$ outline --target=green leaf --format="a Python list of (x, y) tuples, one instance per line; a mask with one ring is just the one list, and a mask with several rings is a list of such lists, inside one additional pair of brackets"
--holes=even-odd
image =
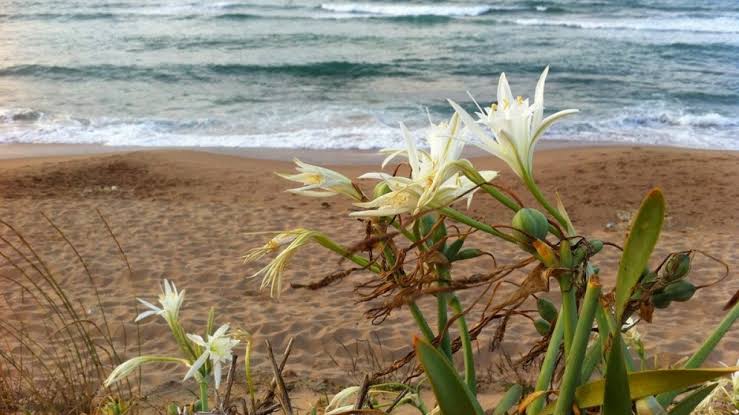
[(483, 415), (482, 408), (469, 389), (462, 381), (453, 367), (443, 354), (428, 342), (415, 336), (414, 345), (418, 359), (430, 382), (439, 407), (444, 415)]
[(606, 377), (604, 384), (603, 407), (602, 409), (603, 415), (617, 415), (630, 414), (631, 410), (630, 387), (626, 369), (626, 363), (624, 357), (624, 348), (620, 347), (621, 341), (620, 331), (613, 338), (612, 346), (610, 350), (607, 362)]
[(633, 289), (645, 267), (647, 266), (649, 258), (655, 246), (659, 236), (664, 217), (665, 207), (664, 197), (659, 189), (653, 189), (645, 197), (638, 212), (631, 225), (619, 266), (616, 290), (616, 320), (620, 321), (625, 307)]
[(521, 400), (523, 390), (522, 386), (518, 384), (514, 384), (504, 395), (501, 400), (498, 404), (493, 412), (493, 415), (504, 415)]
[(718, 385), (718, 383), (714, 383), (697, 390), (683, 399), (669, 411), (669, 415), (690, 415), (698, 404), (700, 404)]
[[(712, 379), (739, 371), (739, 366), (735, 367), (728, 367), (704, 369), (677, 369), (655, 370), (629, 373), (627, 376), (630, 394), (629, 399), (630, 401), (672, 390), (684, 388), (712, 380)], [(577, 405), (580, 409), (595, 407), (602, 404), (606, 382), (602, 379), (584, 385), (578, 388), (575, 395)], [(540, 415), (548, 415), (553, 413), (555, 403), (551, 403), (542, 411)]]

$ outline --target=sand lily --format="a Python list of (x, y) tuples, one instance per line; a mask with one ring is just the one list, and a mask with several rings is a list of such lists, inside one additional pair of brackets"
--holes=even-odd
[(198, 370), (205, 364), (206, 360), (210, 359), (213, 369), (213, 374), (216, 389), (219, 387), (223, 371), (223, 364), (231, 361), (232, 357), (232, 349), (240, 342), (225, 335), (229, 328), (229, 324), (225, 324), (220, 327), (211, 335), (207, 336), (208, 340), (206, 341), (199, 335), (188, 334), (187, 337), (195, 344), (203, 348), (202, 354), (198, 358), (191, 366), (184, 379), (185, 380), (195, 375)]
[(264, 289), (269, 285), (271, 297), (279, 297), (282, 287), (282, 279), (285, 268), (293, 256), (299, 248), (309, 243), (318, 233), (305, 229), (300, 228), (280, 233), (279, 233), (268, 242), (264, 246), (250, 250), (244, 257), (244, 262), (248, 263), (260, 258), (267, 254), (280, 251), (274, 259), (268, 264), (249, 277), (252, 278), (262, 275), (264, 275), (260, 289)]
[(163, 283), (163, 290), (159, 297), (159, 303), (161, 304), (161, 308), (154, 305), (142, 299), (138, 298), (138, 301), (150, 309), (138, 315), (135, 321), (137, 322), (150, 316), (155, 315), (161, 316), (171, 325), (178, 320), (180, 309), (184, 300), (185, 290), (178, 292), (174, 283), (168, 281), (164, 278)]
[(286, 190), (289, 192), (314, 197), (329, 197), (338, 194), (342, 194), (358, 201), (362, 201), (362, 196), (350, 179), (339, 173), (329, 169), (305, 163), (297, 159), (293, 159), (299, 173), (295, 174), (278, 174), (279, 176), (292, 181), (301, 183), (305, 186)]
[[(369, 209), (352, 213), (353, 216), (390, 216), (405, 213), (417, 213), (423, 209), (443, 207), (449, 205), (462, 196), (468, 196), (468, 204), (476, 185), (460, 174), (465, 170), (473, 168), (470, 162), (460, 158), (465, 143), (458, 138), (460, 127), (459, 116), (455, 114), (448, 123), (431, 124), (425, 139), (429, 146), (429, 151), (418, 150), (415, 140), (405, 126), (401, 125), (407, 148), (399, 150), (382, 150), (390, 154), (383, 163), (383, 167), (393, 158), (399, 155), (407, 156), (411, 169), (411, 178), (391, 176), (385, 173), (368, 173), (359, 177), (363, 179), (376, 179), (385, 181), (391, 191), (369, 202), (355, 203), (357, 207)], [(492, 171), (480, 172), (485, 180), (491, 180), (498, 174)]]
[[(564, 116), (578, 112), (576, 109), (569, 109), (558, 112), (547, 117), (543, 118), (544, 102), (544, 86), (549, 67), (542, 72), (535, 90), (534, 102), (531, 106), (528, 100), (519, 96), (514, 98), (504, 72), (500, 77), (497, 92), (497, 102), (478, 113), (478, 120), (474, 120), (463, 108), (453, 101), (449, 101), (464, 123), (480, 141), (479, 147), (487, 151), (506, 162), (520, 178), (531, 174), (533, 162), (533, 153), (536, 142), (553, 123)], [(484, 130), (480, 125), (486, 126), (489, 131)]]

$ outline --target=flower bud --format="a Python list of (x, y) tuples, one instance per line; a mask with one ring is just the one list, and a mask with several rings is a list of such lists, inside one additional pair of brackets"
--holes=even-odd
[(528, 240), (531, 237), (542, 240), (546, 238), (549, 230), (549, 224), (547, 218), (542, 213), (535, 209), (531, 208), (522, 208), (514, 215), (511, 226), (523, 232), (517, 232), (524, 240)]
[(676, 281), (686, 276), (690, 270), (691, 260), (689, 253), (678, 253), (670, 256), (664, 267), (664, 276), (667, 281)]

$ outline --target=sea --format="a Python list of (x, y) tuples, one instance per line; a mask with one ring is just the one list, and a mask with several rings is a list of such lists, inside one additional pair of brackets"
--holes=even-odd
[(474, 110), (473, 96), (482, 106), (494, 101), (499, 74), (505, 71), (515, 95), (531, 96), (541, 70), (550, 65), (545, 98), (546, 113), (574, 107), (581, 111), (555, 125), (543, 139), (650, 144), (694, 148), (739, 150), (739, 3), (735, 0), (602, 0), (394, 1), (229, 0), (0, 0), (0, 143), (94, 143), (119, 146), (247, 147), (329, 149), (375, 149), (400, 145), (399, 122), (404, 122), (420, 136), (429, 123), (450, 117), (449, 97)]

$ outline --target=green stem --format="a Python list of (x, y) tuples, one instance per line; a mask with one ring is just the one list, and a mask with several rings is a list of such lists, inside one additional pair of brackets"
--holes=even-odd
[(208, 385), (207, 381), (201, 381), (203, 382), (199, 382), (200, 394), (200, 401), (201, 405), (200, 410), (202, 412), (208, 412)]
[[(730, 311), (719, 324), (710, 336), (706, 339), (702, 345), (685, 363), (684, 368), (689, 369), (693, 369), (697, 368), (704, 363), (708, 356), (712, 352), (734, 323), (739, 317), (739, 303), (736, 303)], [(658, 396), (659, 403), (664, 407), (670, 404), (681, 391), (672, 391)]]
[(559, 211), (555, 207), (551, 205), (535, 182), (533, 178), (530, 174), (525, 173), (523, 177), (524, 182), (532, 194), (536, 199), (565, 229), (569, 229), (570, 225), (569, 223)]
[(603, 353), (602, 348), (602, 336), (599, 334), (595, 341), (586, 353), (580, 378), (580, 384), (584, 384), (591, 378), (592, 374), (597, 366), (602, 360)]
[(451, 294), (450, 306), (455, 313), (461, 315), (457, 320), (460, 333), (460, 339), (462, 343), (465, 372), (465, 380), (470, 390), (476, 396), (476, 374), (474, 360), (474, 353), (468, 328), (461, 304), (458, 298), (455, 294)]
[[(560, 312), (549, 342), (536, 384), (535, 391), (545, 391), (549, 389), (563, 337), (564, 329), (564, 314)], [(542, 395), (531, 403), (526, 410), (527, 415), (536, 415), (541, 411), (545, 403), (545, 396)]]
[(512, 236), (499, 231), (491, 226), (478, 221), (450, 207), (446, 207), (439, 210), (441, 213), (454, 220), (495, 236), (518, 245), (518, 240)]
[(564, 316), (563, 324), (564, 334), (564, 354), (565, 358), (569, 358), (569, 354), (571, 350), (571, 346), (575, 335), (575, 330), (578, 320), (576, 299), (574, 287), (572, 285), (572, 278), (571, 274), (565, 274), (559, 279), (562, 301), (561, 312)]
[[(448, 305), (450, 297), (449, 293), (445, 292), (442, 292), (437, 295), (437, 320), (438, 332), (442, 334), (440, 345), (441, 350), (452, 362), (452, 356), (451, 339), (449, 334), (449, 330), (443, 330), (446, 328), (448, 320)], [(450, 279), (449, 267), (437, 266), (437, 271), (439, 278), (438, 283), (440, 287), (448, 286)]]
[(418, 306), (415, 302), (410, 302), (409, 307), (414, 320), (428, 342), (433, 343), (435, 336), (432, 331), (430, 327), (423, 314)]
[(566, 364), (562, 382), (560, 388), (559, 396), (555, 408), (554, 414), (570, 414), (574, 399), (575, 391), (580, 379), (582, 365), (591, 331), (596, 310), (598, 308), (601, 289), (601, 285), (596, 278), (591, 278), (588, 284), (584, 298), (581, 312), (571, 347), (570, 353), (566, 358)]
[(327, 236), (318, 232), (314, 237), (314, 240), (326, 248), (355, 263), (360, 266), (365, 267), (369, 265), (368, 269), (375, 273), (380, 273), (381, 269), (375, 264), (370, 265), (370, 261), (366, 258), (362, 256), (351, 253), (350, 250), (342, 246), (335, 242)]

